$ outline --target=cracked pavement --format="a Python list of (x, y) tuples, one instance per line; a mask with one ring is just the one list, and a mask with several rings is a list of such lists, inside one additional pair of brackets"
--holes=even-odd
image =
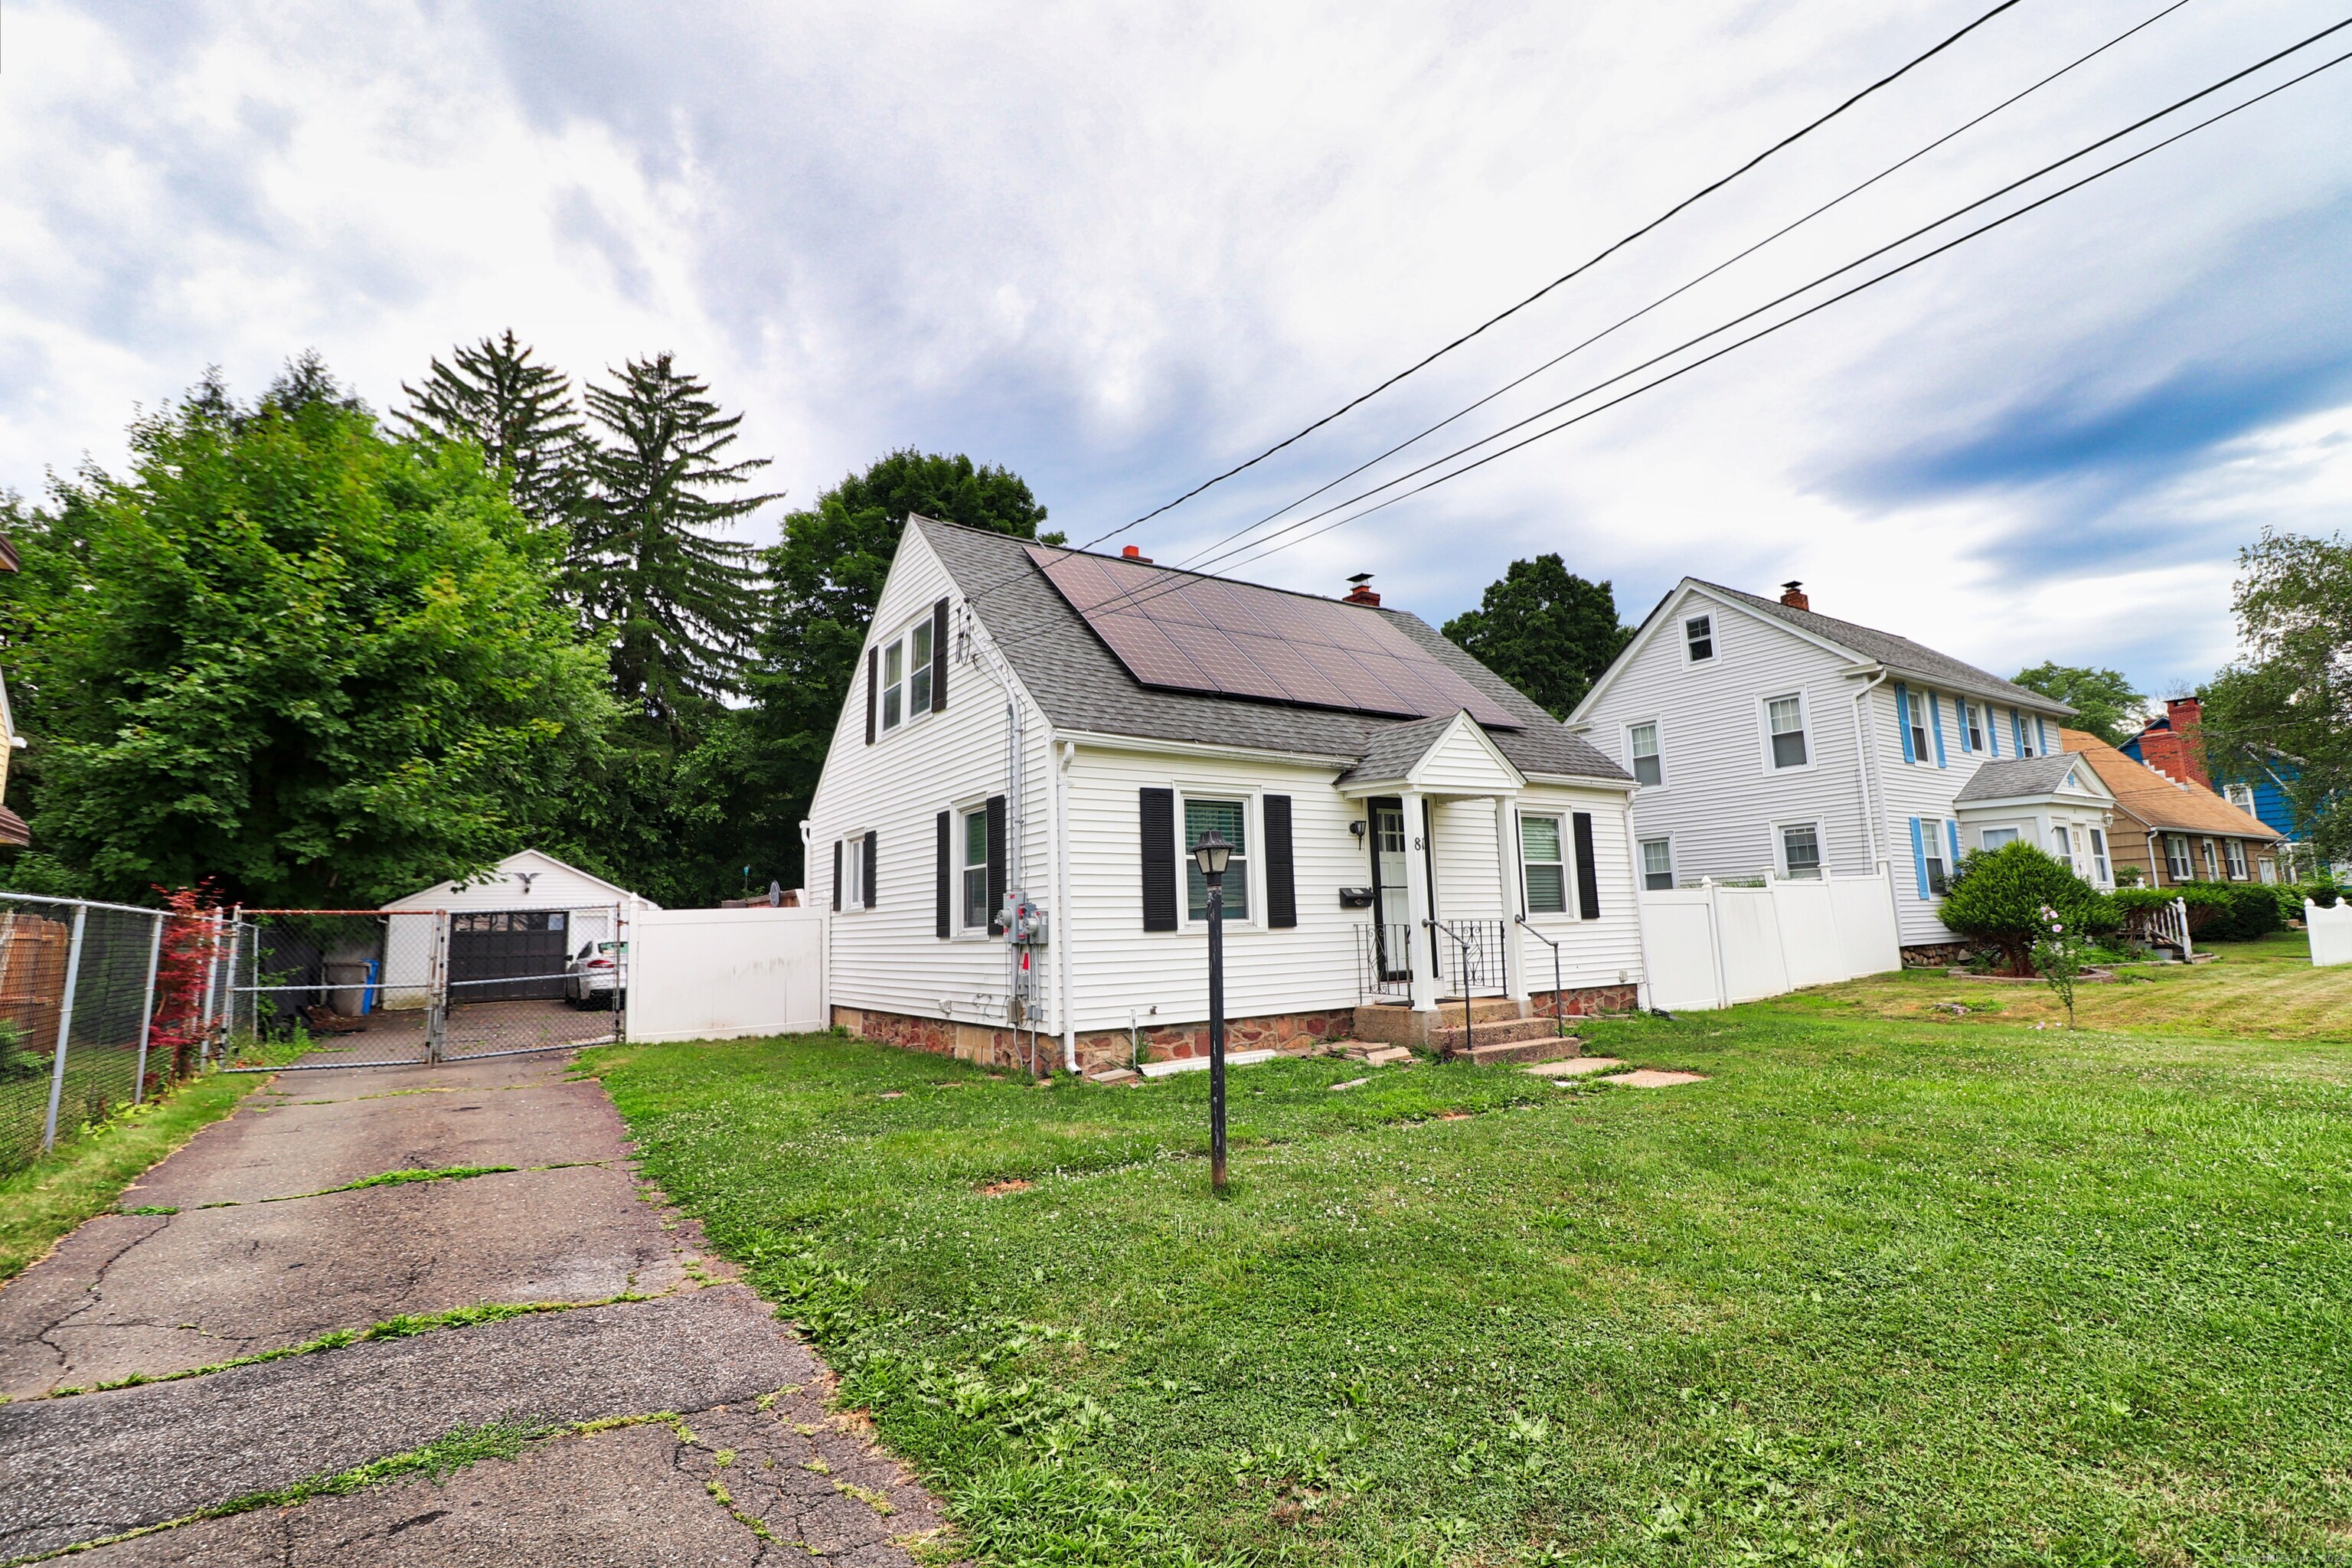
[[(349, 1469), (493, 1419), (553, 1427), (675, 1412), (691, 1437), (657, 1424), (549, 1436), (436, 1481), (416, 1479), (189, 1523), (99, 1548), (89, 1560), (107, 1563), (747, 1563), (821, 1558), (856, 1564), (911, 1564), (904, 1543), (940, 1526), (935, 1503), (847, 1421), (824, 1412), (828, 1373), (763, 1302), (700, 1255), (700, 1235), (635, 1181), (624, 1127), (593, 1081), (568, 1081), (562, 1056), (286, 1075), (148, 1173), (120, 1203), (178, 1213), (100, 1215), (0, 1292), (0, 1561), (58, 1551), (186, 1518), (244, 1496)], [(488, 1302), (595, 1302), (626, 1290), (656, 1298), (531, 1314), (70, 1397), (40, 1397), (59, 1387), (186, 1371), (387, 1320)], [(562, 1165), (320, 1194), (317, 1190), (394, 1170)]]

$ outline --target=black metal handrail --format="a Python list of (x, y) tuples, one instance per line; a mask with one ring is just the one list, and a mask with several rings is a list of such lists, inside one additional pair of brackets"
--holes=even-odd
[(1501, 922), (1468, 921), (1459, 923), (1472, 928), (1473, 934), (1466, 935), (1452, 923), (1433, 919), (1423, 921), (1428, 929), (1443, 934), (1455, 943), (1459, 957), (1457, 975), (1465, 1014), (1465, 1052), (1475, 1047), (1475, 1026), (1472, 993), (1479, 982), (1480, 959), (1484, 956), (1484, 928), (1491, 925), (1499, 928)]
[(1412, 928), (1406, 924), (1367, 922), (1357, 927), (1360, 996), (1409, 996), (1412, 974)]
[(1551, 949), (1555, 969), (1555, 985), (1553, 995), (1556, 1035), (1564, 1038), (1567, 1033), (1563, 1013), (1562, 976), (1559, 942), (1546, 935), (1533, 925), (1524, 913), (1514, 917), (1516, 923), (1544, 942)]

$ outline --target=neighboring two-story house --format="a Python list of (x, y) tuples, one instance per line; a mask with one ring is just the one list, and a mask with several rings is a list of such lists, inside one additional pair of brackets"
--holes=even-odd
[(2298, 775), (2294, 763), (2276, 755), (2240, 758), (2234, 765), (2216, 768), (2203, 743), (2200, 699), (2192, 696), (2167, 699), (2165, 713), (2153, 717), (2118, 749), (2123, 757), (2140, 763), (2174, 783), (2218, 794), (2240, 812), (2254, 817), (2278, 836), (2274, 854), (2265, 854), (2272, 865), (2261, 879), (2295, 875), (2298, 865), (2315, 870), (2297, 813), (2284, 787)]
[(1643, 979), (1624, 771), (1430, 626), (1360, 587), (1342, 600), (1299, 595), (914, 518), (904, 530), (803, 829), (812, 901), (829, 902), (829, 990), (837, 1021), (871, 1037), (995, 1061), (1090, 1067), (1201, 1052), (1208, 1015), (1205, 881), (1188, 851), (1212, 827), (1234, 847), (1226, 878), (1225, 1010), (1235, 1048), (1286, 1046), (1359, 1032), (1421, 1041), (1461, 1016), (1449, 998), (1482, 998), (1479, 1023), (1542, 1032), (1534, 1014), (1631, 1010)]
[(1812, 612), (1800, 584), (1789, 584), (1777, 600), (1686, 577), (1660, 602), (1570, 717), (1568, 725), (1633, 773), (1637, 868), (1647, 889), (1762, 877), (1814, 878), (1828, 872), (1886, 874), (1906, 957), (1939, 961), (1958, 939), (1936, 916), (1954, 867), (1963, 853), (2025, 837), (2061, 858), (2098, 886), (2113, 886), (2108, 820), (2114, 798), (2093, 769), (2064, 754), (2058, 737), (2068, 706), (1898, 636)]

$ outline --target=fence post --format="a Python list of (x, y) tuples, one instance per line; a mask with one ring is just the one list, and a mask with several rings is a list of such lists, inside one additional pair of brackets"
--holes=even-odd
[(2189, 920), (2185, 899), (2176, 898), (2173, 904), (2179, 924), (2183, 962), (2187, 962), (2194, 955), (2190, 938)]
[(68, 960), (60, 1008), (60, 1017), (55, 1045), (52, 1077), (45, 1125), (44, 1152), (54, 1151), (80, 959), (82, 954), (88, 906), (78, 902), (70, 932)]
[(222, 961), (221, 918), (218, 910), (214, 910), (206, 919), (211, 929), (205, 937), (205, 976), (201, 1012), (195, 1022), (199, 1056), (209, 1050)]
[(140, 1022), (137, 1069), (134, 1083), (133, 1105), (142, 1103), (145, 1071), (151, 1037), (153, 1004), (159, 967), (161, 942), (168, 915), (158, 913), (152, 937)]

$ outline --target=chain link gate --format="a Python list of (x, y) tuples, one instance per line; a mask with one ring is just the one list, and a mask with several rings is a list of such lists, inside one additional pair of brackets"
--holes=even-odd
[[(231, 941), (228, 1036), (246, 1047), (225, 1064), (229, 1071), (257, 1071), (410, 1065), (535, 1053), (619, 1042), (625, 1036), (627, 940), (621, 906), (559, 910), (238, 910)], [(290, 1065), (259, 1060), (261, 1045), (292, 1038), (309, 1046)]]

